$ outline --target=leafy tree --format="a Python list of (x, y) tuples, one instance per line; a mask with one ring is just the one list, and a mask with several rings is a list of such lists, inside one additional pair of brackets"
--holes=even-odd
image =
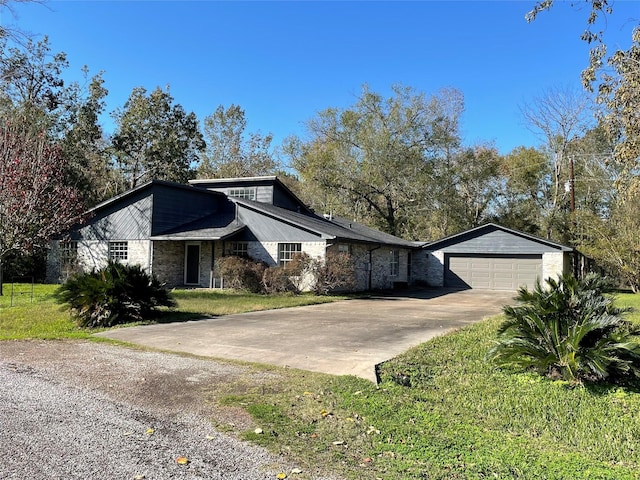
[(620, 316), (624, 311), (614, 306), (612, 297), (605, 294), (607, 283), (602, 277), (592, 274), (580, 280), (568, 275), (556, 279), (548, 278), (544, 288), (539, 281), (532, 291), (521, 287), (515, 300), (521, 303), (516, 306), (506, 306), (503, 310), (507, 318), (500, 328), (496, 345), (488, 352), (488, 357), (498, 365), (535, 370), (542, 374), (576, 383), (587, 381), (614, 381), (624, 378), (638, 378), (640, 374), (640, 340), (637, 329)]
[(74, 86), (66, 86), (61, 73), (69, 66), (65, 52), (52, 54), (47, 36), (40, 41), (35, 42), (29, 38), (24, 48), (17, 46), (9, 46), (6, 39), (0, 39), (0, 107), (5, 114), (13, 115), (16, 110), (38, 131), (45, 130), (53, 137), (59, 137), (69, 123), (71, 98), (74, 92)]
[(392, 96), (386, 99), (365, 86), (356, 104), (347, 109), (328, 108), (307, 123), (309, 138), (305, 141), (295, 138), (289, 140), (285, 148), (292, 165), (300, 174), (303, 181), (319, 185), (321, 197), (315, 199), (314, 206), (335, 211), (372, 225), (394, 235), (416, 236), (414, 223), (419, 210), (429, 203), (430, 174), (433, 170), (432, 161), (445, 149), (457, 143), (461, 96), (458, 91), (447, 91), (429, 98), (409, 87), (392, 86)]
[(134, 188), (141, 180), (159, 179), (180, 182), (185, 182), (194, 176), (194, 167), (199, 163), (199, 154), (205, 149), (205, 143), (199, 130), (197, 118), (194, 113), (187, 113), (180, 104), (173, 105), (174, 100), (168, 91), (157, 88), (148, 95), (144, 87), (136, 87), (123, 108), (114, 114), (118, 128), (112, 139), (112, 149), (118, 169), (124, 179), (126, 188)]
[[(640, 60), (640, 28), (636, 23), (628, 21), (624, 27), (631, 28), (630, 37), (631, 43), (628, 49), (618, 48), (609, 49), (607, 45), (604, 26), (600, 29), (600, 25), (611, 23), (611, 17), (614, 12), (615, 4), (610, 0), (584, 0), (590, 9), (586, 27), (581, 36), (582, 40), (591, 46), (589, 63), (582, 73), (583, 84), (588, 90), (597, 92), (597, 102), (606, 107), (598, 113), (601, 120), (615, 144), (615, 161), (620, 164), (629, 181), (629, 188), (640, 189), (638, 174), (640, 151), (640, 124), (637, 120), (637, 113), (640, 108), (640, 71), (638, 67)], [(528, 22), (534, 21), (539, 13), (553, 8), (554, 0), (540, 0), (535, 3), (533, 9), (525, 16)]]
[(155, 315), (159, 306), (176, 306), (169, 293), (154, 275), (149, 275), (138, 265), (126, 265), (110, 260), (104, 268), (73, 277), (59, 287), (54, 296), (58, 302), (68, 307), (80, 326), (93, 328), (98, 327), (106, 327), (129, 322), (147, 320)]
[(274, 174), (279, 165), (273, 158), (271, 143), (274, 137), (270, 134), (263, 136), (259, 133), (246, 133), (246, 123), (245, 112), (238, 105), (232, 105), (226, 109), (220, 104), (213, 114), (204, 119), (204, 131), (207, 147), (203, 155), (203, 159), (198, 169), (198, 178), (233, 178)]
[[(34, 133), (31, 125), (23, 118), (15, 118), (11, 120), (3, 120), (0, 124), (0, 266), (4, 258), (12, 252), (31, 253), (36, 249), (45, 247), (52, 237), (67, 230), (80, 219), (84, 207), (80, 192), (66, 182), (68, 170), (67, 160), (62, 154), (61, 149), (50, 142), (44, 132)], [(2, 281), (0, 277), (0, 294)]]
[(592, 259), (613, 277), (618, 278), (625, 283), (636, 293), (640, 292), (640, 193), (633, 196), (625, 194), (602, 216), (596, 213), (587, 211), (581, 212), (581, 222), (585, 225), (584, 232), (578, 245), (581, 252)]
[[(73, 103), (71, 122), (61, 141), (63, 153), (70, 163), (70, 182), (84, 192), (87, 204), (94, 205), (112, 196), (116, 192), (117, 179), (115, 173), (111, 167), (107, 149), (107, 143), (104, 137), (102, 129), (99, 123), (99, 116), (104, 110), (105, 104), (104, 99), (108, 92), (104, 86), (102, 75), (98, 74), (89, 80), (86, 97), (81, 96), (79, 91)], [(85, 66), (84, 73), (86, 78), (88, 73)]]

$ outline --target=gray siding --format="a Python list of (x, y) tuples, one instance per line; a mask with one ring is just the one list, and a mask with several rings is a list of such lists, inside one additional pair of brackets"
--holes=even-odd
[(214, 213), (231, 213), (234, 209), (233, 204), (223, 196), (216, 196), (198, 189), (179, 189), (156, 185), (154, 189), (153, 202), (153, 222), (152, 235), (156, 235), (171, 229)]
[(72, 234), (72, 239), (77, 240), (137, 240), (148, 239), (151, 228), (152, 199), (150, 190), (146, 190), (131, 200), (129, 204), (124, 207), (117, 203), (102, 211), (94, 217), (88, 220), (88, 224)]
[(509, 232), (495, 230), (482, 235), (465, 239), (464, 237), (458, 237), (455, 243), (437, 248), (438, 251), (442, 251), (448, 253), (457, 253), (470, 254), (474, 253), (493, 254), (542, 254), (546, 252), (558, 251), (558, 249), (552, 247), (533, 240), (515, 235)]
[(263, 242), (313, 242), (321, 240), (321, 236), (315, 233), (307, 231), (295, 226), (250, 210), (238, 204), (238, 217), (250, 230), (252, 239)]

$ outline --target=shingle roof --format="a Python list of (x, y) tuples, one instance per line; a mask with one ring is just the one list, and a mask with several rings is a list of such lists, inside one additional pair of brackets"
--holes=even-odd
[(151, 240), (189, 240), (193, 241), (222, 240), (246, 228), (244, 224), (235, 220), (234, 215), (223, 215), (216, 213), (198, 219), (179, 226), (150, 237)]
[(468, 237), (470, 235), (481, 235), (486, 232), (499, 230), (546, 245), (561, 251), (570, 252), (574, 250), (571, 247), (564, 245), (523, 232), (515, 230), (493, 223), (487, 223), (487, 224), (464, 231), (435, 241), (423, 244), (423, 248), (429, 250), (435, 250), (441, 247), (455, 243), (460, 239)]
[(334, 217), (329, 219), (313, 214), (306, 214), (295, 212), (269, 204), (243, 199), (231, 199), (236, 203), (244, 207), (276, 218), (291, 224), (318, 234), (329, 239), (378, 244), (382, 244), (414, 248), (417, 244), (370, 228), (358, 223), (341, 218)]

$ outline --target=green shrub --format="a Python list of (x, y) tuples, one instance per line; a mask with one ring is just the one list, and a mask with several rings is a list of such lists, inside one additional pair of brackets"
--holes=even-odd
[(607, 381), (614, 382), (631, 377), (640, 378), (640, 346), (637, 328), (622, 318), (623, 310), (613, 306), (613, 298), (605, 293), (608, 285), (602, 277), (592, 274), (580, 280), (568, 274), (556, 280), (549, 278), (545, 289), (538, 281), (533, 291), (521, 287), (516, 298), (522, 305), (503, 307), (507, 319), (499, 328), (497, 344), (489, 350), (488, 357), (498, 365), (534, 369), (542, 374), (563, 379), (575, 384), (585, 381)]
[(54, 294), (56, 301), (68, 307), (80, 326), (87, 327), (105, 327), (152, 318), (156, 313), (156, 308), (160, 306), (176, 306), (169, 293), (154, 275), (149, 275), (138, 265), (125, 265), (111, 260), (104, 268), (74, 276), (58, 288)]
[(228, 256), (220, 258), (217, 262), (217, 269), (220, 276), (223, 277), (226, 287), (239, 290), (244, 290), (253, 293), (260, 293), (262, 290), (262, 280), (264, 271), (267, 267), (264, 263), (237, 256)]

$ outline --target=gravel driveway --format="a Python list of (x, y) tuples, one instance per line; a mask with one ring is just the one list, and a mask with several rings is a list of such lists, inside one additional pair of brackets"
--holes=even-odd
[[(207, 386), (241, 377), (257, 383), (266, 375), (275, 374), (255, 372), (246, 367), (164, 353), (139, 351), (111, 345), (77, 341), (23, 341), (0, 343), (0, 479), (95, 479), (274, 479), (279, 472), (287, 473), (289, 479), (339, 479), (306, 469), (302, 474), (290, 473), (297, 465), (214, 429), (211, 418), (219, 424), (232, 423), (237, 430), (252, 428), (251, 420), (243, 412), (217, 407), (207, 393)], [(181, 466), (175, 460), (183, 455), (190, 461)]]

